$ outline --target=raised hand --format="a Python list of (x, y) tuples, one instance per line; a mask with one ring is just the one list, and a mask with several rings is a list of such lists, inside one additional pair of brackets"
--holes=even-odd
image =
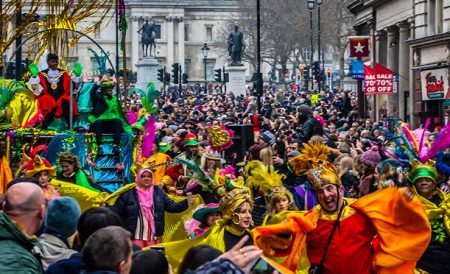
[(83, 67), (82, 66), (80, 63), (76, 63), (74, 66), (73, 71), (76, 77), (80, 77), (82, 72)]
[(29, 70), (32, 76), (33, 77), (37, 77), (37, 76), (39, 72), (39, 70), (36, 64), (34, 63), (33, 63), (29, 65)]

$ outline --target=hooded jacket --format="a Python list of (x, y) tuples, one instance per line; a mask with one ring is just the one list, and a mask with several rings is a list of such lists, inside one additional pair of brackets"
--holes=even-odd
[(11, 220), (2, 212), (0, 216), (0, 273), (4, 274), (15, 273), (42, 273), (42, 266), (37, 256), (32, 253), (39, 254), (41, 253), (41, 246), (36, 238), (27, 238)]

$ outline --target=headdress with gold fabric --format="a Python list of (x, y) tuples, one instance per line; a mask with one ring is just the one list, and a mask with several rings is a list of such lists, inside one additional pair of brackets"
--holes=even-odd
[(25, 174), (29, 177), (33, 177), (34, 176), (42, 171), (47, 171), (49, 177), (53, 177), (56, 176), (56, 168), (51, 165), (45, 158), (41, 158), (39, 155), (35, 155), (33, 159), (26, 165), (26, 170)]
[(289, 162), (293, 168), (296, 175), (307, 175), (308, 180), (313, 186), (316, 191), (323, 186), (328, 184), (341, 185), (341, 181), (334, 165), (327, 160), (330, 152), (329, 147), (319, 142), (310, 142), (305, 144), (303, 149), (301, 150), (301, 154), (290, 159)]
[(414, 186), (418, 179), (423, 178), (428, 178), (434, 182), (436, 182), (438, 175), (438, 173), (435, 166), (435, 162), (432, 160), (428, 160), (424, 163), (422, 163), (417, 160), (413, 160), (411, 163), (411, 169), (408, 176), (407, 175), (407, 180), (411, 182)]

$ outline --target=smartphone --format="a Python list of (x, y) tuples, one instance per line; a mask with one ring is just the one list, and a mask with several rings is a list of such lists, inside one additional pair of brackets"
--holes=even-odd
[(250, 269), (250, 273), (255, 274), (268, 274), (279, 273), (283, 273), (283, 272), (273, 265), (269, 260), (262, 256), (258, 258)]
[(151, 246), (150, 249), (159, 251), (164, 254), (165, 254), (165, 247), (163, 246)]

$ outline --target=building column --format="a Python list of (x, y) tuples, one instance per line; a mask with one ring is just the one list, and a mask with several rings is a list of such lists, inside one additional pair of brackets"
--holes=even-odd
[[(409, 47), (406, 43), (410, 36), (410, 26), (407, 22), (403, 22), (398, 24), (399, 30), (399, 38), (398, 42), (399, 46), (398, 71), (398, 79), (399, 83), (398, 90), (399, 112), (399, 119), (405, 120), (406, 113), (411, 113), (411, 106), (405, 107), (405, 93), (409, 88), (409, 69), (410, 65), (409, 60)], [(413, 96), (413, 92), (409, 90), (409, 96)]]
[[(398, 28), (393, 26), (387, 28), (387, 62), (386, 64), (389, 69), (393, 71), (394, 74), (398, 74), (398, 62), (399, 56), (398, 51), (399, 47)], [(395, 116), (396, 113), (398, 117), (399, 105), (399, 97), (398, 92), (387, 96), (388, 103), (387, 106), (387, 116)]]
[(184, 22), (184, 18), (182, 17), (180, 17), (178, 22), (178, 55), (179, 59), (178, 61), (182, 68), (182, 71), (185, 72), (185, 49)]
[(131, 36), (131, 62), (132, 70), (135, 71), (135, 66), (139, 60), (139, 44), (140, 46), (139, 39), (139, 35), (137, 32), (139, 29), (139, 24), (138, 17), (132, 17), (131, 30), (130, 28)]
[(174, 63), (174, 29), (173, 18), (170, 16), (168, 16), (167, 18), (166, 16), (167, 34), (167, 51), (166, 62), (166, 66), (169, 67)]
[[(384, 65), (386, 65), (386, 46), (387, 48), (386, 32), (384, 31), (376, 31), (375, 34), (375, 62)], [(375, 120), (378, 121), (380, 120), (380, 110), (384, 101), (385, 100), (380, 100), (380, 95), (373, 95), (375, 98), (375, 106), (373, 110), (375, 113)]]

